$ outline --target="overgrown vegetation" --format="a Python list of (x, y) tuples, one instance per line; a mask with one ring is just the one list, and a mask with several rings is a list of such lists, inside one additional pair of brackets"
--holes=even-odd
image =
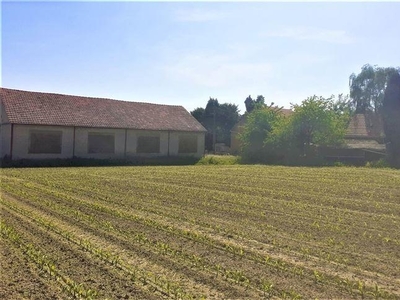
[(336, 146), (342, 143), (349, 118), (349, 113), (346, 109), (339, 110), (333, 97), (326, 99), (322, 97), (313, 96), (306, 99), (299, 105), (293, 105), (293, 114), (289, 116), (282, 115), (276, 108), (268, 107), (253, 110), (249, 115), (242, 134), (240, 138), (242, 142), (242, 153), (243, 161), (248, 162), (275, 163), (298, 164), (306, 163), (320, 164), (317, 149), (318, 146)]
[(227, 155), (207, 155), (202, 158), (195, 164), (200, 165), (235, 165), (240, 163), (240, 158), (239, 156)]

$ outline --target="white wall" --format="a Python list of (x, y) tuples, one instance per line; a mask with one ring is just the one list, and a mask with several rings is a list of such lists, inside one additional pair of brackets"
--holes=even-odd
[[(12, 159), (44, 159), (67, 158), (71, 158), (73, 151), (73, 127), (53, 126), (26, 125), (25, 125), (20, 125), (14, 124), (13, 133)], [(31, 130), (62, 131), (62, 148), (60, 154), (37, 154), (27, 153), (30, 145), (30, 134)]]
[[(75, 129), (75, 157), (88, 158), (104, 159), (115, 158), (124, 158), (125, 152), (125, 129), (120, 129), (98, 128), (79, 128), (79, 127)], [(88, 153), (88, 137), (89, 133), (100, 133), (113, 134), (114, 136), (115, 147), (114, 148), (114, 154), (110, 153)]]
[(9, 121), (5, 112), (4, 106), (1, 102), (0, 105), (0, 159), (4, 157), (6, 155), (10, 155), (10, 151), (11, 131), (11, 124), (9, 124), (8, 125)]
[[(121, 158), (125, 158), (125, 146), (126, 148), (126, 157), (144, 156), (148, 157), (157, 156), (189, 156), (200, 157), (204, 155), (205, 137), (205, 133), (189, 132), (148, 131), (143, 130), (96, 128), (75, 128), (75, 149), (73, 149), (74, 143), (74, 127), (23, 125), (14, 125), (13, 134), (13, 159), (32, 159), (71, 158), (74, 156), (82, 158), (95, 158), (100, 159)], [(60, 154), (36, 154), (28, 153), (30, 142), (30, 130), (49, 130), (62, 131), (62, 150)], [(113, 134), (115, 143), (114, 148), (115, 152), (107, 154), (101, 153), (88, 153), (88, 136), (90, 132), (99, 133)], [(136, 154), (137, 142), (138, 136), (160, 136), (160, 153), (148, 154)], [(179, 135), (197, 135), (197, 152), (188, 154), (178, 153), (179, 143)], [(1, 151), (2, 157), (10, 152), (11, 128), (11, 124), (1, 125)], [(127, 139), (125, 144), (125, 135)]]
[[(201, 157), (204, 155), (205, 143), (205, 133), (201, 132), (202, 133), (194, 132), (171, 132), (170, 135), (170, 155), (173, 156), (188, 156)], [(193, 153), (179, 153), (179, 136), (181, 136), (182, 135), (196, 135), (197, 137), (197, 152)]]
[[(145, 157), (164, 156), (168, 156), (168, 131), (153, 131), (141, 130), (137, 130), (127, 129), (127, 157), (143, 156)], [(160, 136), (160, 153), (143, 153), (137, 154), (136, 150), (137, 148), (137, 141), (140, 136)]]
[(4, 158), (5, 155), (10, 156), (11, 142), (11, 124), (3, 124), (5, 125), (0, 125), (0, 158)]

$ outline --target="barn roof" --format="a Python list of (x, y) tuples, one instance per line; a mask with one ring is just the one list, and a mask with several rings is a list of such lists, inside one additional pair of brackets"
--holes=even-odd
[(384, 134), (383, 127), (383, 123), (380, 115), (370, 111), (368, 111), (363, 114), (355, 114), (351, 119), (347, 129), (346, 136), (348, 138), (373, 138), (371, 139), (382, 137)]
[(18, 124), (41, 125), (52, 125), (109, 128), (123, 128), (132, 129), (155, 130), (192, 131), (203, 132), (207, 130), (182, 106), (165, 105), (135, 102), (124, 101), (101, 98), (87, 97), (60, 94), (37, 92), (17, 90), (13, 89), (1, 88), (1, 98), (9, 123)]

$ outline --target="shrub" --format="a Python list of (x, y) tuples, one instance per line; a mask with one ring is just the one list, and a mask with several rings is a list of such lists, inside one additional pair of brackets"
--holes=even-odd
[(239, 164), (240, 162), (240, 158), (239, 156), (227, 155), (206, 155), (197, 162), (197, 165), (232, 165)]
[(367, 162), (365, 166), (367, 167), (376, 168), (389, 168), (390, 166), (390, 164), (386, 161), (388, 160), (382, 159), (377, 160), (379, 161), (375, 161)]

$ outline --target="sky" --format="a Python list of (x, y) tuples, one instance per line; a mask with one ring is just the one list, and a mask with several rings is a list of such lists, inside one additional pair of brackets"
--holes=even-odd
[(244, 100), (249, 96), (264, 95), (266, 102), (287, 108), (313, 95), (326, 97), (349, 93), (349, 75), (360, 72), (363, 65), (368, 64), (384, 67), (400, 67), (400, 2), (212, 2), (145, 2), (79, 1), (67, 2), (45, 1), (3, 1), (1, 7), (1, 86), (7, 88), (134, 101), (185, 106), (188, 111), (205, 106), (210, 97), (218, 99), (219, 103), (237, 104), (241, 113), (245, 112)]

